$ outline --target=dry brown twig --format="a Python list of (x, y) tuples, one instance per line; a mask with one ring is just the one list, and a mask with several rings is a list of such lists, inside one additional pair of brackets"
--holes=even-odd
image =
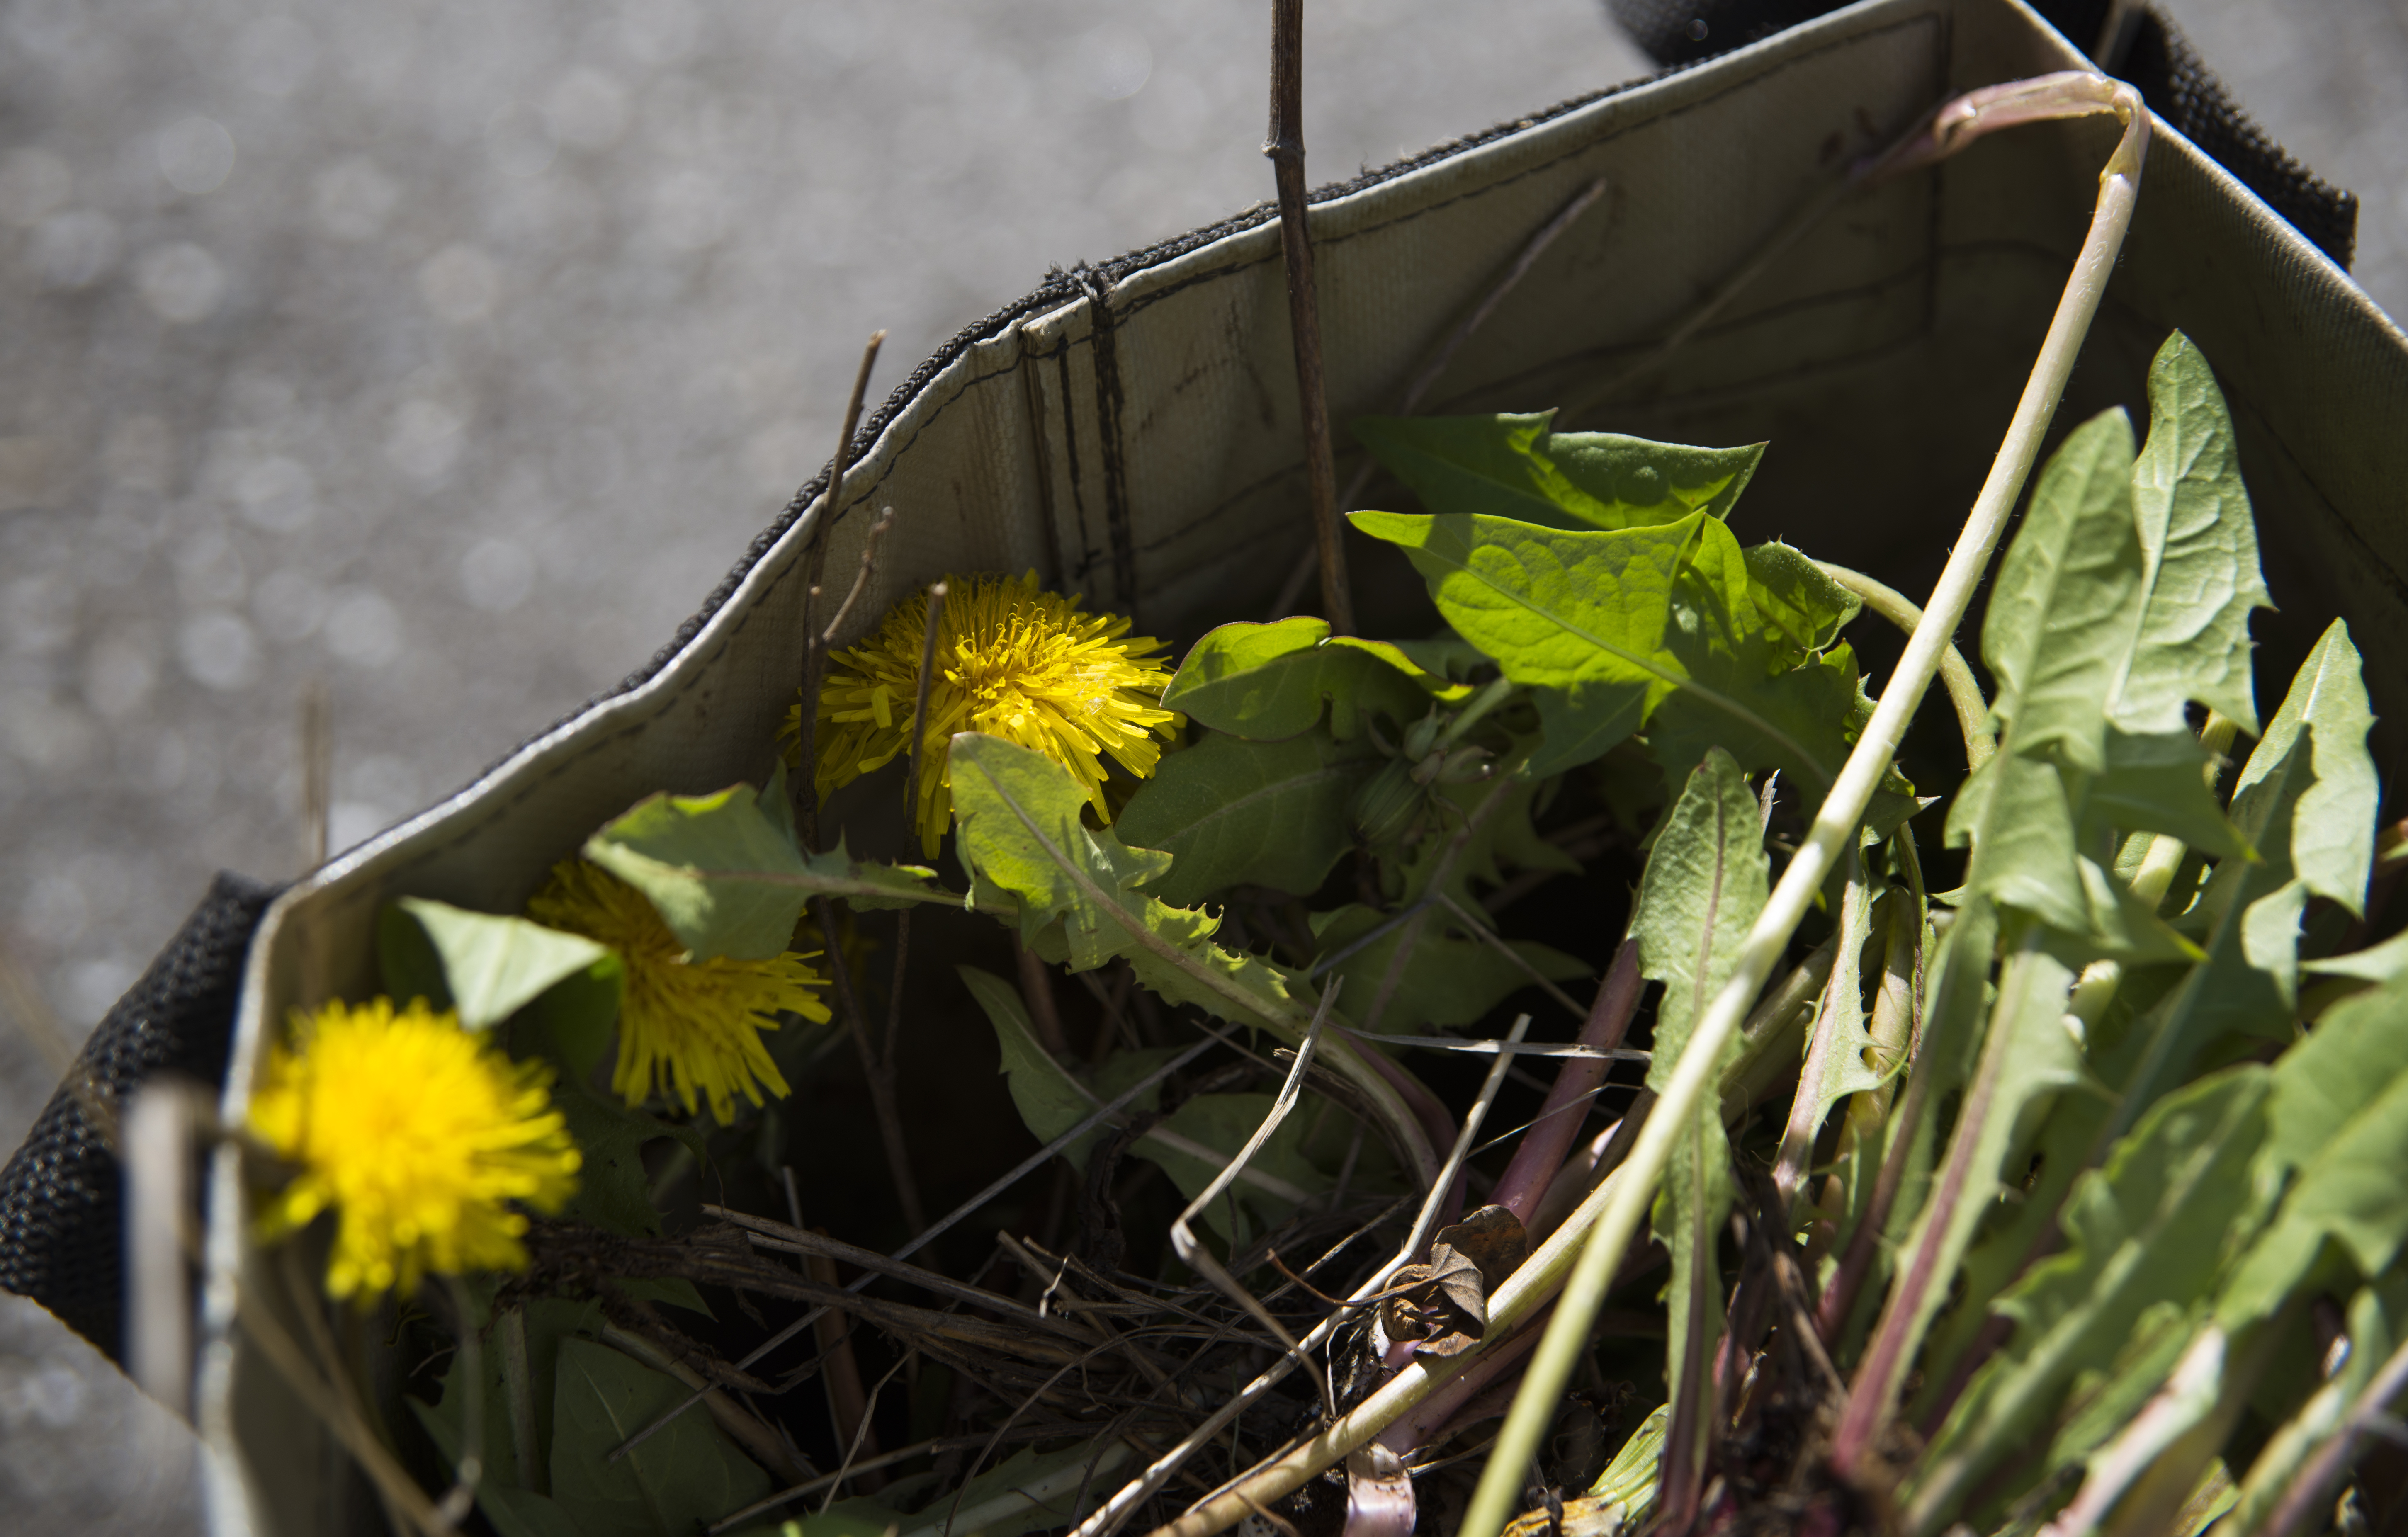
[(896, 520), (896, 510), (890, 506), (882, 509), (868, 531), (853, 582), (845, 597), (817, 638), (817, 649), (823, 654), (833, 645), (851, 615), (853, 607), (867, 590), (875, 574), (879, 546)]
[[(1286, 1118), (1297, 1103), (1312, 1057), (1343, 981), (1333, 978), (1298, 1048), (1290, 1071), (1274, 1102), (1247, 1143), (1171, 1224), (1171, 1243), (1182, 1260), (1207, 1278), (1241, 1307), (1309, 1371), (1311, 1363), (1300, 1345), (1260, 1300), (1245, 1288), (1195, 1236), (1189, 1224), (1228, 1190), (1245, 1166)], [(1334, 1418), (1337, 1411), (1324, 1374), (1311, 1372), (1322, 1388), (1326, 1412)]]
[(882, 328), (873, 333), (866, 346), (848, 401), (821, 507), (806, 549), (802, 624), (805, 636), (798, 725), (801, 769), (791, 790), (797, 824), (807, 849), (817, 851), (817, 797), (813, 793), (816, 708), (825, 658), (814, 615), (824, 576), (827, 543), (842, 507), (841, 495), (868, 381), (886, 332)]
[(1355, 628), (1341, 536), (1307, 200), (1302, 115), (1303, 0), (1274, 0), (1269, 121), (1264, 152), (1274, 165), (1304, 444), (1307, 488), (1316, 533), (1324, 608), (1333, 633), (1351, 636)]
[[(891, 1258), (899, 1260), (922, 1249), (1077, 1141), (1104, 1123), (1148, 1090), (1221, 1041), (1214, 1037), (1197, 1043), (1123, 1091), (1113, 1099), (1020, 1162), (944, 1217), (896, 1250)], [(816, 1306), (764, 1342), (735, 1365), (739, 1371), (748, 1369), (814, 1324), (825, 1310)], [(616, 1461), (700, 1401), (698, 1393), (673, 1407), (614, 1448), (604, 1460)], [(867, 1271), (847, 1287), (848, 1293), (867, 1287), (877, 1275)]]
[[(847, 1327), (832, 1314), (816, 1325), (816, 1339), (826, 1367), (821, 1375), (831, 1417), (840, 1440), (851, 1442), (857, 1425), (867, 1415), (867, 1398), (863, 1388), (856, 1353), (853, 1350)], [(829, 1256), (804, 1252), (796, 1255), (803, 1272), (819, 1284), (833, 1286), (837, 1281)], [(782, 1181), (794, 1231), (804, 1232), (797, 1181), (791, 1164), (781, 1166)], [(721, 1214), (724, 1209), (705, 1205), (706, 1214)], [(877, 1492), (875, 1484), (867, 1486), (868, 1492)]]
[(302, 783), (300, 815), (304, 874), (323, 866), (330, 852), (332, 748), (331, 697), (323, 677), (312, 677), (304, 685), (300, 698), (298, 740)]

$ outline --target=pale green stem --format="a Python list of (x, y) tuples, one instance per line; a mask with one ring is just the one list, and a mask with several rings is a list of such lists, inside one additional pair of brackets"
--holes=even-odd
[[(1978, 769), (1997, 750), (1996, 738), (1989, 725), (1989, 707), (1971, 667), (1952, 642), (1940, 656), (1939, 675), (1957, 719), (1966, 750), (1969, 770)], [(1910, 635), (1922, 621), (1922, 609), (1901, 594), (1868, 575), (1831, 563), (1814, 562), (1828, 576), (1861, 598), (1868, 609)]]
[[(1702, 1106), (1719, 1059), (1856, 829), (1968, 608), (2028, 475), (2113, 269), (2135, 202), (2150, 119), (2131, 86), (2089, 76), (2087, 110), (2113, 110), (2127, 128), (2102, 176), (2094, 219), (1994, 465), (1882, 697), (1816, 815), (1811, 829), (1743, 943), (1736, 970), (1703, 1014), (1595, 1224), (1487, 1462), (1458, 1537), (1496, 1537), (1514, 1511), (1529, 1461), (1555, 1413), (1612, 1279), (1655, 1195), (1675, 1137)], [(2071, 82), (2051, 80), (2050, 88), (2066, 93)]]

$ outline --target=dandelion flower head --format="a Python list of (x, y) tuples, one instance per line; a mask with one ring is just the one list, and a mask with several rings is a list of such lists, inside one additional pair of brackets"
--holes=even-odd
[[(953, 816), (947, 746), (954, 733), (971, 731), (993, 735), (1043, 754), (1073, 773), (1100, 817), (1111, 820), (1104, 795), (1106, 754), (1140, 779), (1151, 775), (1180, 718), (1157, 704), (1170, 679), (1161, 641), (1129, 635), (1130, 619), (1080, 611), (1078, 599), (1039, 590), (1033, 569), (1024, 577), (950, 578), (941, 611), (920, 765), (918, 820), (923, 852), (933, 856)], [(814, 783), (821, 797), (904, 754), (916, 703), (928, 604), (924, 590), (896, 605), (862, 644), (833, 654), (818, 704), (819, 743)], [(785, 741), (793, 762), (796, 719), (791, 712)]]
[(420, 998), (399, 1010), (380, 997), (360, 1006), (332, 1003), (311, 1014), (294, 1013), (292, 1042), (274, 1045), (249, 1118), (251, 1130), (299, 1171), (265, 1208), (262, 1236), (272, 1239), (300, 1228), (332, 1207), (338, 1225), (325, 1286), (330, 1296), (371, 1300), (392, 1289), (409, 1295), (423, 1274), (523, 1269), (526, 1219), (512, 1201), (554, 1213), (574, 1192), (580, 1156), (549, 1094), (553, 1070), (542, 1061), (518, 1063)]
[(642, 893), (590, 861), (570, 858), (555, 867), (545, 887), (529, 902), (525, 914), (538, 924), (593, 939), (615, 951), (624, 964), (624, 978), (612, 1089), (631, 1107), (657, 1092), (674, 1095), (690, 1115), (705, 1099), (720, 1125), (732, 1123), (738, 1094), (759, 1107), (765, 1093), (782, 1099), (791, 1091), (760, 1036), (777, 1028), (781, 1010), (824, 1024), (832, 1016), (817, 992), (827, 980), (808, 964), (809, 955), (790, 951), (763, 960), (721, 956), (695, 961)]

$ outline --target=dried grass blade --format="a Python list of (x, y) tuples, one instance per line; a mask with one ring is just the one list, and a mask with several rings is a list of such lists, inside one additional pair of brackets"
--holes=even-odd
[[(1335, 978), (1324, 995), (1298, 1048), (1289, 1072), (1274, 1102), (1249, 1141), (1170, 1226), (1171, 1242), (1182, 1260), (1212, 1282), (1268, 1330), (1302, 1366), (1311, 1364), (1300, 1344), (1253, 1294), (1235, 1278), (1194, 1234), (1190, 1223), (1227, 1191), (1246, 1166), (1294, 1109), (1323, 1031), (1343, 983)], [(1315, 1373), (1328, 1412), (1334, 1416), (1336, 1409), (1325, 1377)]]
[[(897, 1249), (890, 1258), (900, 1261), (980, 1210), (997, 1196), (1168, 1076), (1220, 1041), (1215, 1038), (1197, 1043), (1136, 1084), (1023, 1161), (943, 1218)], [(826, 1309), (816, 1307), (781, 1329), (737, 1364), (737, 1370), (747, 1370), (815, 1322)], [(614, 1462), (700, 1401), (698, 1393), (677, 1405), (614, 1449), (605, 1460)], [(847, 1286), (848, 1293), (865, 1288), (878, 1277), (869, 1271)]]

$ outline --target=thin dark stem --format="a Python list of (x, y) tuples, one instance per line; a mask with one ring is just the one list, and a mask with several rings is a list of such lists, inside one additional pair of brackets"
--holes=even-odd
[(1320, 552), (1321, 582), (1326, 615), (1334, 633), (1350, 636), (1355, 628), (1340, 533), (1331, 431), (1328, 418), (1312, 252), (1308, 231), (1302, 111), (1302, 50), (1303, 0), (1275, 0), (1268, 135), (1263, 150), (1274, 165), (1296, 362), (1308, 489)]
[(332, 752), (331, 700), (323, 677), (312, 677), (303, 687), (300, 711), (300, 746), (302, 775), (302, 838), (305, 872), (323, 866), (330, 852), (330, 824)]
[[(1042, 958), (1027, 948), (1015, 932), (1013, 940), (1021, 989), (1040, 1043), (1058, 1059), (1068, 1052), (1068, 1045), (1048, 967)], [(1114, 1013), (1105, 1013), (1094, 1048), (1088, 1053), (1089, 1060), (1100, 1061), (1111, 1040), (1111, 1029), (1116, 1021)]]
[(867, 1082), (896, 1197), (910, 1228), (919, 1232), (926, 1224), (901, 1124), (891, 1074), (881, 1072), (879, 1056), (870, 1040), (867, 1022), (838, 941), (831, 899), (821, 896), (812, 903), (824, 935), (834, 986)]
[(880, 543), (894, 523), (896, 514), (893, 507), (886, 507), (869, 529), (854, 581), (846, 596), (818, 638), (822, 652), (832, 645), (848, 619), (853, 607), (867, 589), (875, 571)]
[(916, 830), (918, 821), (922, 753), (939, 629), (948, 591), (947, 584), (939, 581), (927, 590), (923, 649), (909, 744), (905, 797), (907, 829)]
[[(896, 1064), (904, 998), (909, 974), (912, 910), (906, 908), (896, 913), (895, 965), (883, 1039), (873, 1053), (866, 1050), (866, 1064), (906, 1218), (915, 1230), (924, 1225), (924, 1216), (902, 1142), (896, 1087)], [(928, 590), (922, 657), (910, 729), (905, 797), (907, 828), (917, 828), (920, 770), (938, 638), (948, 587), (940, 582)], [(878, 533), (892, 520), (891, 509), (873, 529), (870, 547), (864, 553), (863, 580), (867, 580)]]
[(843, 484), (868, 381), (886, 332), (881, 328), (867, 340), (850, 395), (818, 518), (806, 550), (804, 613), (805, 651), (798, 718), (800, 769), (790, 789), (805, 847), (815, 852), (818, 847), (814, 762), (816, 711), (825, 657), (814, 616), (824, 572), (825, 551), (831, 528), (840, 510)]

